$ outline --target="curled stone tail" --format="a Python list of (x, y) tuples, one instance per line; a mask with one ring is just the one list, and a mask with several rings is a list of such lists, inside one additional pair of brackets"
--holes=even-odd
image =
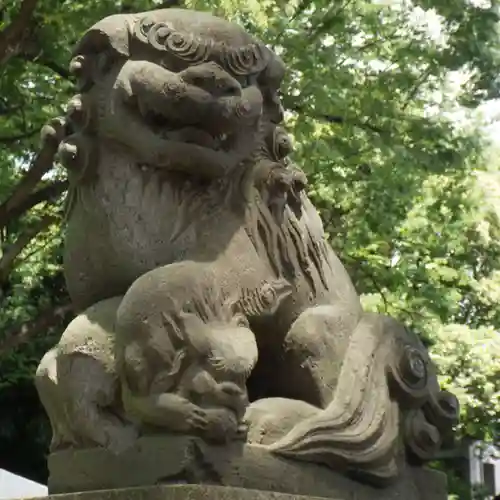
[(397, 441), (399, 429), (399, 411), (396, 403), (391, 400), (387, 383), (386, 371), (388, 358), (392, 352), (393, 339), (383, 327), (378, 316), (365, 315), (352, 337), (332, 402), (323, 410), (319, 410), (316, 415), (296, 425), (289, 433), (268, 448), (276, 454), (306, 461), (319, 462), (339, 470), (365, 476), (375, 482), (383, 482), (393, 478), (398, 474), (397, 460)]

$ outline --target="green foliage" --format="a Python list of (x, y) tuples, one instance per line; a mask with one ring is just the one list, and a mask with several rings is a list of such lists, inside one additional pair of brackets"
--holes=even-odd
[[(440, 369), (442, 383), (457, 393), (463, 405), (461, 431), (479, 438), (495, 437), (494, 423), (500, 421), (500, 346), (499, 342), (500, 256), (500, 184), (494, 154), (485, 155), (487, 146), (472, 117), (474, 109), (481, 101), (498, 96), (499, 50), (497, 0), (484, 7), (466, 0), (377, 1), (359, 0), (336, 2), (321, 0), (185, 0), (184, 6), (210, 11), (239, 22), (273, 47), (290, 67), (283, 89), (288, 127), (296, 142), (295, 161), (306, 169), (310, 180), (310, 194), (319, 208), (331, 242), (351, 274), (367, 308), (391, 314), (405, 321), (427, 340)], [(85, 29), (107, 14), (152, 9), (155, 1), (86, 0), (67, 2), (45, 0), (38, 5), (34, 15), (38, 25), (34, 42), (27, 46), (25, 53), (11, 58), (2, 69), (0, 87), (0, 144), (0, 202), (10, 196), (36, 150), (38, 128), (50, 117), (59, 114), (74, 91), (67, 73), (71, 47)], [(61, 221), (61, 201), (48, 200), (8, 223), (1, 236), (4, 250), (47, 212), (57, 218), (26, 247), (7, 278), (0, 280), (3, 293), (0, 333), (37, 317), (43, 309), (66, 300), (61, 271), (61, 243), (64, 227)], [(43, 351), (60, 334), (63, 318), (43, 334), (32, 338), (19, 349), (0, 353), (0, 393), (30, 378)], [(65, 176), (57, 165), (38, 185), (39, 189)], [(2, 21), (6, 26), (17, 14), (20, 1), (10, 2)], [(452, 121), (465, 104), (468, 126)]]
[[(102, 18), (118, 11), (127, 12), (154, 8), (156, 2), (145, 0), (131, 5), (110, 0), (97, 0), (77, 2), (61, 2), (54, 0), (40, 1), (34, 14), (34, 20), (40, 26), (23, 54), (9, 60), (2, 72), (0, 82), (0, 116), (5, 115), (7, 119), (0, 120), (0, 189), (0, 203), (7, 199), (29, 167), (38, 148), (40, 129), (49, 119), (62, 114), (68, 100), (75, 92), (72, 81), (67, 77), (72, 48), (86, 29)], [(5, 278), (0, 277), (0, 298), (1, 302), (0, 332), (9, 332), (38, 317), (40, 313), (64, 301), (66, 296), (62, 274), (63, 200), (49, 201), (38, 205), (24, 217), (11, 219), (0, 233), (2, 252), (49, 214), (56, 220), (28, 244), (17, 259), (18, 263)], [(24, 344), (21, 350), (7, 352), (0, 356), (0, 388), (32, 379), (34, 369), (43, 351), (54, 342), (60, 333), (64, 318), (60, 319), (43, 335)], [(39, 190), (64, 177), (63, 170), (57, 164), (38, 184)], [(5, 24), (17, 14), (21, 1), (10, 2)]]

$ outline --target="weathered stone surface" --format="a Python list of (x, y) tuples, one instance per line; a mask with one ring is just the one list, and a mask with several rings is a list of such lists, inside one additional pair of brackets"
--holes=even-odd
[(118, 456), (100, 448), (74, 451), (64, 451), (52, 454), (49, 460), (50, 479), (49, 486), (51, 492), (86, 491), (175, 483), (198, 483), (266, 491), (270, 495), (277, 492), (290, 494), (334, 498), (341, 500), (443, 500), (447, 498), (446, 480), (443, 474), (420, 467), (406, 467), (395, 483), (384, 488), (371, 487), (332, 471), (325, 467), (276, 457), (263, 447), (233, 443), (226, 447), (216, 447), (207, 445), (198, 439), (183, 437), (155, 437), (140, 438), (134, 448)]
[[(316, 497), (280, 493), (229, 487), (224, 487), (200, 485), (177, 485), (175, 486), (166, 486), (144, 487), (135, 488), (82, 493), (69, 494), (45, 497), (39, 500), (159, 500), (309, 500), (323, 500), (322, 498)], [(329, 497), (333, 500), (344, 500), (343, 498)], [(353, 500), (356, 497), (345, 497)]]
[(201, 450), (206, 464), (185, 481), (203, 484), (210, 469), (226, 485), (328, 496), (338, 491), (342, 498), (376, 498), (376, 487), (385, 487), (383, 498), (419, 498), (420, 466), (434, 456), (457, 419), (457, 399), (439, 388), (434, 366), (418, 337), (392, 318), (364, 312), (348, 273), (327, 243), (319, 215), (306, 194), (307, 178), (289, 159), (292, 143), (281, 125), (284, 116), (278, 92), (286, 67), (274, 53), (238, 26), (207, 14), (174, 8), (143, 13), (110, 16), (89, 29), (75, 49), (70, 69), (77, 79), (80, 93), (70, 101), (67, 114), (44, 131), (60, 142), (60, 160), (67, 169), (71, 187), (64, 264), (67, 287), (78, 314), (56, 346), (42, 359), (36, 375), (37, 388), (52, 423), (51, 491), (63, 492), (77, 489), (149, 485), (171, 476), (181, 462)]

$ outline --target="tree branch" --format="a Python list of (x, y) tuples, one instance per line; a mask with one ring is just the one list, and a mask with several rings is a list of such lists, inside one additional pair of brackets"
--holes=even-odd
[(158, 6), (154, 7), (157, 9), (163, 9), (167, 8), (178, 7), (182, 5), (183, 4), (183, 0), (166, 0)]
[(384, 290), (379, 284), (373, 275), (366, 268), (366, 266), (361, 265), (357, 267), (364, 275), (366, 277), (370, 280), (373, 286), (380, 296), (384, 305), (384, 310), (386, 314), (389, 308), (389, 302), (387, 298)]
[(344, 0), (340, 6), (336, 5), (340, 2), (333, 2), (324, 14), (323, 13), (322, 19), (318, 24), (310, 29), (308, 35), (309, 39), (316, 39), (323, 34), (328, 33), (331, 29), (333, 24), (338, 21), (340, 15), (342, 11), (346, 10), (349, 5), (353, 3), (353, 0)]
[(8, 115), (13, 114), (20, 111), (22, 107), (22, 105), (18, 105), (10, 106), (5, 104), (0, 101), (0, 116), (4, 116)]
[(23, 51), (23, 47), (29, 37), (32, 26), (32, 19), (38, 0), (23, 0), (18, 14), (14, 20), (5, 28), (0, 33), (0, 65), (7, 63), (9, 59), (17, 55)]
[(21, 345), (45, 333), (49, 329), (55, 326), (69, 314), (72, 310), (72, 306), (68, 298), (68, 302), (58, 305), (51, 306), (42, 311), (36, 319), (21, 326), (7, 332), (0, 340), (0, 357), (4, 356)]
[(11, 210), (6, 212), (0, 213), (0, 229), (7, 226), (10, 221), (17, 219), (23, 215), (32, 208), (40, 203), (54, 200), (65, 191), (68, 189), (68, 181), (58, 181), (53, 183), (52, 183), (45, 186), (32, 193)]
[(404, 102), (402, 109), (403, 113), (407, 108), (408, 106), (416, 96), (420, 89), (423, 84), (427, 81), (430, 76), (432, 72), (433, 66), (429, 63), (427, 67), (417, 79)]
[[(184, 4), (183, 0), (166, 0), (160, 4), (154, 6), (155, 10), (164, 9), (175, 7), (180, 7)], [(132, 13), (136, 11), (136, 7), (134, 4), (133, 0), (124, 0), (119, 10), (120, 13)]]
[(22, 53), (24, 59), (38, 65), (49, 69), (58, 75), (62, 78), (68, 80), (73, 80), (72, 76), (69, 70), (65, 67), (52, 60), (48, 55), (44, 53), (43, 49), (40, 49), (39, 44), (27, 44)]
[(52, 223), (57, 219), (53, 215), (48, 215), (43, 217), (24, 232), (9, 246), (7, 248), (0, 259), (0, 283), (5, 281), (12, 269), (19, 255), (35, 236), (48, 227)]
[(28, 130), (28, 131), (18, 134), (11, 136), (0, 136), (0, 143), (8, 145), (19, 141), (25, 139), (30, 138), (39, 133), (40, 129), (38, 128), (36, 129)]
[(42, 56), (32, 56), (30, 53), (26, 54), (26, 59), (34, 63), (47, 68), (51, 70), (62, 78), (68, 80), (72, 80), (71, 74), (69, 70), (55, 62), (48, 59)]
[(44, 142), (41, 150), (37, 155), (31, 167), (21, 180), (17, 185), (12, 194), (5, 202), (0, 205), (0, 220), (6, 220), (8, 213), (15, 210), (25, 202), (45, 173), (51, 169), (58, 147), (57, 141), (49, 140)]
[[(285, 103), (285, 109), (292, 112), (301, 113), (313, 119), (323, 121), (329, 123), (346, 124), (351, 121), (339, 115), (333, 115), (325, 113), (318, 113), (307, 109), (306, 106), (296, 103), (291, 103), (287, 104)], [(352, 125), (361, 128), (368, 129), (375, 133), (382, 134), (384, 131), (380, 128), (370, 124), (366, 122), (357, 121), (355, 122), (351, 122)]]

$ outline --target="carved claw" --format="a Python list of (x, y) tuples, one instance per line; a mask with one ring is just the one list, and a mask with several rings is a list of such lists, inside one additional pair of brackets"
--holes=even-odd
[(190, 428), (194, 430), (206, 431), (208, 427), (208, 420), (206, 411), (199, 407), (194, 406), (191, 412), (187, 417), (187, 423)]
[(270, 172), (267, 182), (269, 189), (275, 192), (275, 194), (286, 197), (288, 195), (296, 196), (300, 194), (300, 192), (304, 190), (307, 185), (307, 178), (303, 172), (295, 166), (288, 168), (280, 164), (274, 164), (277, 165)]
[(294, 192), (299, 193), (307, 187), (308, 183), (307, 177), (305, 173), (294, 164), (290, 169), (292, 177), (292, 187)]

